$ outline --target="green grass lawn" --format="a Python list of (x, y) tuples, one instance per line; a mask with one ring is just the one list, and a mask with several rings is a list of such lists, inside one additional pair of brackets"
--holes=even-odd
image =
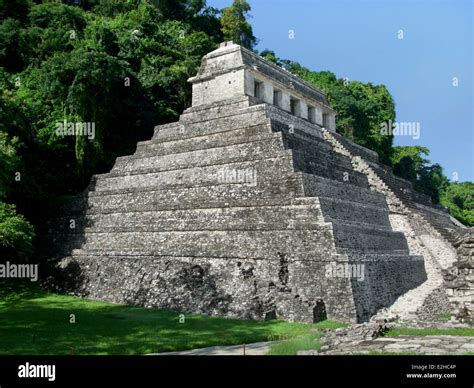
[[(0, 355), (130, 355), (182, 350), (219, 345), (231, 345), (281, 339), (300, 338), (311, 334), (311, 329), (318, 327), (331, 326), (334, 324), (322, 322), (316, 325), (278, 321), (247, 321), (186, 314), (184, 323), (179, 323), (179, 313), (170, 311), (118, 305), (47, 292), (30, 282), (22, 283), (0, 281)], [(76, 323), (70, 323), (70, 314), (75, 314)]]
[(319, 350), (321, 345), (318, 341), (322, 335), (322, 330), (332, 330), (338, 328), (347, 326), (346, 324), (338, 322), (331, 321), (323, 321), (313, 325), (314, 328), (321, 329), (317, 332), (311, 331), (307, 332), (279, 342), (272, 345), (270, 351), (266, 354), (271, 355), (296, 355), (298, 351), (307, 350)]
[(389, 331), (384, 335), (390, 337), (403, 335), (424, 336), (442, 335), (463, 336), (474, 336), (474, 328), (470, 327), (470, 328), (411, 328), (396, 328)]
[(318, 341), (321, 335), (316, 333), (307, 333), (302, 335), (286, 340), (273, 344), (270, 349), (267, 355), (296, 355), (298, 351), (307, 350), (319, 350), (321, 345)]

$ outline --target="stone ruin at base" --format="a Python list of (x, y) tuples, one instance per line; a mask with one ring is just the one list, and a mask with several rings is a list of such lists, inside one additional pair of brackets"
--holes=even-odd
[[(138, 143), (135, 155), (118, 157), (110, 173), (95, 175), (87, 189), (60, 208), (48, 231), (46, 249), (58, 259), (56, 281), (61, 287), (78, 295), (115, 302), (237, 318), (282, 319), (315, 322), (326, 318), (352, 322), (366, 320), (383, 308), (407, 318), (437, 314), (450, 308), (443, 282), (442, 270), (451, 267), (457, 258), (452, 242), (464, 228), (427, 197), (414, 191), (410, 183), (391, 174), (390, 168), (381, 164), (376, 153), (348, 141), (335, 132), (335, 111), (330, 108), (324, 93), (277, 66), (240, 46), (227, 42), (204, 57), (198, 74), (190, 80), (193, 90), (192, 107), (184, 111), (177, 122), (158, 126), (151, 140)], [(76, 228), (70, 229), (71, 219), (75, 220)]]
[(458, 259), (451, 268), (443, 271), (445, 284), (452, 309), (451, 313), (458, 321), (467, 323), (474, 324), (474, 228), (471, 228), (469, 232), (464, 235), (458, 240), (454, 244), (457, 250), (458, 255)]

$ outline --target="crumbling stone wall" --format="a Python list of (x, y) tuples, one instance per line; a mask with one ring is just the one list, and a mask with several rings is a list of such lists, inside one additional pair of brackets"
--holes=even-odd
[(444, 271), (444, 277), (445, 281), (452, 314), (456, 319), (462, 322), (466, 322), (472, 324), (474, 323), (474, 228), (471, 228), (466, 235), (458, 240), (456, 244), (458, 255), (458, 259), (452, 267)]

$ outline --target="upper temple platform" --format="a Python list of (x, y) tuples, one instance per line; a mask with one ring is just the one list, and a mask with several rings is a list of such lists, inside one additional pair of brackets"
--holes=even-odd
[(198, 74), (188, 80), (193, 85), (192, 96), (192, 107), (204, 105), (245, 95), (255, 98), (263, 103), (272, 104), (296, 116), (333, 131), (335, 130), (335, 120), (336, 112), (330, 107), (325, 93), (271, 62), (266, 60), (249, 50), (232, 42), (223, 42), (219, 48), (204, 56)]

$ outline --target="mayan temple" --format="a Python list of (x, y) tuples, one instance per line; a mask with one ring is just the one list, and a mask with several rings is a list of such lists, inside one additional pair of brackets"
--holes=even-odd
[(326, 318), (352, 322), (366, 321), (383, 308), (404, 317), (428, 316), (450, 308), (442, 271), (453, 266), (457, 258), (453, 242), (463, 235), (465, 228), (426, 196), (414, 191), (410, 183), (393, 175), (390, 168), (381, 164), (376, 153), (349, 141), (335, 132), (337, 113), (330, 106), (324, 93), (281, 68), (239, 45), (226, 42), (203, 58), (198, 74), (188, 80), (192, 85), (192, 106), (181, 114), (179, 121), (156, 127), (153, 139), (138, 143), (135, 155), (119, 157), (109, 174), (94, 175), (88, 188), (59, 210), (49, 229), (48, 252), (53, 252), (66, 289), (78, 295), (115, 302), (237, 318), (298, 320), (311, 323)]

